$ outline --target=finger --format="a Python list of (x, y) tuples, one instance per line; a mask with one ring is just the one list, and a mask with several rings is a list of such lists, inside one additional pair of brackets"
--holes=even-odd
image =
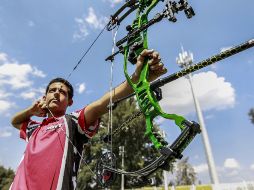
[(151, 58), (148, 63), (150, 65), (154, 65), (160, 62), (161, 62), (161, 58), (158, 52), (154, 51), (151, 56), (150, 58)]
[(167, 68), (163, 67), (161, 70), (161, 74), (163, 74), (167, 73)]
[(161, 58), (159, 56), (158, 58), (152, 59), (149, 60), (148, 63), (151, 67), (151, 65), (156, 65), (160, 63), (161, 62)]
[(44, 102), (42, 102), (38, 105), (40, 109), (46, 109), (47, 108), (47, 104)]
[(150, 56), (155, 52), (153, 49), (149, 49), (148, 51), (148, 49), (144, 49), (140, 54), (140, 56), (145, 56), (143, 57)]
[(41, 109), (46, 109), (47, 107), (46, 103), (44, 103), (41, 107)]
[(167, 73), (167, 69), (164, 67), (162, 68), (157, 70), (153, 70), (152, 72), (157, 75), (159, 75), (159, 76), (164, 74)]
[(167, 68), (163, 67), (162, 71), (163, 73), (167, 73)]
[(44, 102), (39, 102), (38, 106), (41, 108), (44, 104)]
[(154, 59), (158, 59), (160, 57), (158, 52), (156, 51), (155, 50), (152, 54), (152, 58)]
[(153, 52), (155, 51), (151, 49), (151, 50), (144, 49), (137, 58), (137, 61), (139, 61), (143, 62), (145, 58), (150, 57), (151, 57)]
[(150, 66), (150, 69), (153, 70), (159, 70), (163, 68), (164, 66), (165, 65), (161, 62), (159, 62), (155, 64)]
[(38, 105), (40, 102), (40, 100), (38, 100), (34, 102), (33, 105)]

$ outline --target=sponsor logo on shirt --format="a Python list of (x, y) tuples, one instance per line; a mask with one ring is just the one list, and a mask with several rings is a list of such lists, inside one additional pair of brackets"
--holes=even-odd
[(48, 126), (46, 129), (46, 131), (53, 130), (60, 128), (62, 126), (59, 124), (57, 125)]

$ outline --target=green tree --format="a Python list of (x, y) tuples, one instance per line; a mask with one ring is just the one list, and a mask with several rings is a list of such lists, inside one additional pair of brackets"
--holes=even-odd
[[(148, 137), (144, 135), (146, 125), (144, 117), (140, 116), (128, 124), (128, 126), (123, 129), (119, 131), (119, 133), (113, 136), (113, 152), (117, 158), (117, 168), (121, 168), (121, 156), (119, 156), (119, 147), (124, 145), (125, 151), (125, 165), (124, 170), (129, 171), (134, 171), (142, 168), (149, 163), (159, 155), (158, 151), (153, 148), (151, 142)], [(96, 162), (99, 158), (103, 150), (110, 148), (107, 146), (100, 140), (103, 135), (107, 134), (108, 114), (107, 114), (101, 119), (102, 123), (102, 126), (97, 134), (91, 141), (89, 148), (86, 149), (85, 154), (86, 159), (90, 160), (89, 166), (91, 169), (95, 169)], [(134, 99), (130, 99), (127, 101), (125, 101), (119, 104), (113, 112), (113, 122), (112, 120), (113, 131), (129, 118), (131, 114), (138, 111), (137, 103)], [(94, 174), (91, 173), (88, 168), (84, 163), (78, 177), (78, 189), (98, 189), (98, 184), (95, 183)], [(156, 184), (162, 184), (162, 177), (161, 170), (152, 175), (155, 177)], [(111, 189), (120, 189), (120, 177), (118, 177)], [(128, 177), (125, 175), (125, 187), (130, 187), (132, 186)]]
[(190, 185), (195, 184), (196, 180), (197, 180), (196, 173), (194, 169), (188, 162), (189, 157), (185, 157), (187, 158), (184, 158), (177, 163), (176, 170), (176, 185)]
[(250, 110), (248, 114), (252, 123), (254, 124), (254, 108), (250, 109)]
[(8, 190), (14, 178), (14, 174), (15, 175), (13, 170), (9, 168), (10, 169), (7, 169), (2, 166), (0, 166), (0, 189), (3, 190)]

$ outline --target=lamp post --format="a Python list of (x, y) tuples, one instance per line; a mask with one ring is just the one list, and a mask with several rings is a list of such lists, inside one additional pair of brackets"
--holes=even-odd
[[(124, 152), (125, 154), (124, 146), (120, 146), (119, 149), (119, 155), (122, 156), (122, 165), (121, 166), (123, 170), (124, 168)], [(124, 190), (124, 174), (121, 174), (121, 190)]]
[[(163, 170), (164, 182), (164, 189), (167, 190), (168, 190), (168, 172), (165, 170)], [(162, 137), (165, 138), (166, 136), (164, 131), (162, 129)]]
[[(205, 149), (206, 156), (209, 170), (210, 179), (212, 184), (218, 184), (219, 182), (216, 170), (211, 148), (209, 140), (207, 131), (205, 125), (202, 112), (200, 106), (198, 99), (196, 97), (195, 93), (195, 89), (193, 85), (192, 79), (192, 75), (188, 73), (187, 77), (190, 84), (191, 89), (194, 102), (196, 110), (197, 115), (202, 132), (202, 137)], [(190, 51), (189, 53), (185, 51), (184, 50), (182, 46), (182, 51), (176, 59), (177, 64), (182, 68), (187, 68), (193, 64), (193, 55)]]

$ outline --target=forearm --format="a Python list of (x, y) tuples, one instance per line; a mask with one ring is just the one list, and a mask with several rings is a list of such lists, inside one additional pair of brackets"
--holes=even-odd
[(33, 115), (31, 112), (31, 108), (30, 107), (17, 113), (12, 117), (11, 123), (15, 128), (20, 129), (21, 124), (29, 120)]
[(129, 82), (125, 81), (119, 85), (112, 90), (112, 92), (107, 92), (103, 97), (103, 99), (102, 97), (104, 103), (108, 106), (110, 102), (110, 98), (112, 97), (112, 102), (116, 102), (116, 101), (125, 97), (131, 94), (132, 92), (133, 94), (133, 89), (131, 87), (128, 83)]
[[(125, 81), (119, 85), (112, 90), (112, 92), (108, 92), (100, 99), (102, 106), (101, 104), (101, 108), (104, 108), (103, 111), (105, 114), (108, 110), (107, 107), (110, 103), (110, 99), (112, 96), (112, 102), (114, 102), (131, 94), (133, 91), (132, 87), (129, 85), (127, 81)], [(137, 81), (137, 77), (133, 74), (131, 78), (133, 82), (135, 82)]]
[[(103, 97), (96, 101), (86, 107), (85, 116), (86, 114), (86, 121), (88, 125), (92, 123), (104, 114), (108, 112), (108, 105), (110, 104), (110, 100), (112, 96), (112, 102), (116, 102), (115, 101), (127, 96), (134, 92), (133, 91), (133, 90), (126, 80), (122, 83), (112, 90), (112, 92), (107, 92)], [(133, 82), (136, 82), (138, 80), (137, 76), (133, 74), (131, 78)]]

